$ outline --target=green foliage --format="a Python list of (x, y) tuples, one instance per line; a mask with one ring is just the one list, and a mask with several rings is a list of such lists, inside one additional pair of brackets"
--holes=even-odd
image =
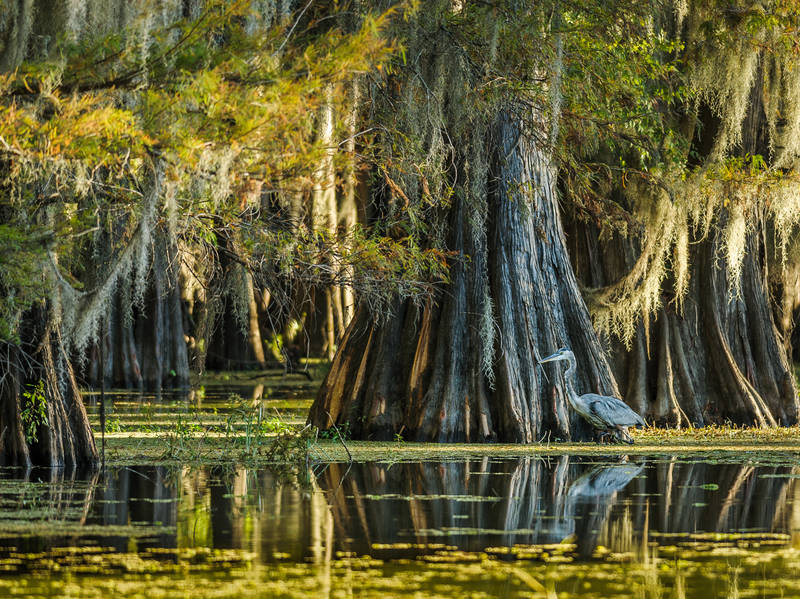
[[(533, 65), (542, 82), (531, 91), (523, 90), (540, 112), (545, 123), (557, 118), (557, 137), (541, 139), (550, 147), (559, 166), (562, 189), (582, 213), (624, 232), (633, 219), (625, 207), (614, 201), (609, 189), (623, 186), (631, 177), (657, 180), (675, 165), (683, 162), (689, 142), (674, 125), (689, 94), (685, 76), (681, 71), (682, 41), (671, 37), (658, 27), (660, 5), (640, 5), (627, 3), (555, 4), (546, 7), (538, 22), (544, 30), (544, 51)], [(526, 49), (514, 48), (510, 58)]]
[(47, 402), (44, 387), (44, 382), (40, 380), (34, 385), (28, 385), (27, 390), (22, 393), (23, 400), (21, 408), (21, 418), (27, 443), (34, 443), (38, 441), (38, 428), (47, 424)]
[[(243, 266), (262, 289), (350, 287), (379, 314), (395, 296), (424, 298), (448, 280), (451, 265), (466, 258), (449, 251), (451, 208), (462, 207), (477, 245), (485, 244), (490, 179), (487, 146), (498, 110), (512, 110), (559, 168), (561, 190), (580, 215), (621, 234), (640, 235), (646, 250), (629, 276), (614, 288), (597, 292), (596, 323), (628, 338), (635, 319), (660, 305), (662, 281), (673, 275), (677, 298), (687, 289), (689, 229), (706, 232), (711, 217), (734, 188), (749, 198), (759, 182), (776, 192), (770, 204), (783, 231), (797, 225), (799, 211), (776, 178), (800, 152), (800, 102), (787, 91), (795, 87), (798, 19), (796, 1), (730, 6), (717, 2), (686, 4), (606, 2), (405, 2), (371, 3), (312, 3), (287, 19), (274, 19), (247, 0), (209, 0), (197, 15), (167, 14), (150, 27), (146, 5), (119, 31), (68, 30), (50, 50), (0, 75), (0, 213), (0, 340), (17, 342), (19, 315), (36, 301), (50, 299), (63, 308), (68, 343), (92, 333), (115, 287), (146, 276), (153, 228), (167, 229), (183, 256), (196, 255), (202, 287), (212, 280), (223, 258)], [(318, 227), (307, 205), (322, 165), (330, 163), (332, 186), (340, 189), (353, 172), (370, 185), (369, 222), (343, 232), (337, 222)], [(770, 61), (766, 84), (782, 100), (764, 104), (775, 141), (768, 154), (732, 159), (760, 52)], [(698, 105), (708, 105), (723, 125), (713, 162), (690, 151)], [(727, 232), (729, 262), (735, 273), (749, 202), (740, 202)], [(482, 316), (487, 338), (492, 337), (491, 304), (486, 300)], [(320, 135), (321, 113), (333, 114), (330, 135)], [(355, 81), (365, 98), (361, 105), (351, 98)], [(276, 333), (270, 349), (278, 356), (282, 339)], [(85, 298), (95, 298), (89, 311), (78, 309)], [(197, 349), (204, 352), (206, 334), (198, 334)]]
[[(575, 76), (565, 75), (562, 132), (579, 153), (562, 151), (562, 187), (577, 208), (578, 216), (598, 222), (605, 236), (617, 234), (635, 237), (640, 254), (628, 274), (606, 288), (589, 291), (588, 298), (596, 327), (630, 344), (636, 328), (668, 298), (680, 311), (690, 281), (689, 244), (713, 233), (723, 240), (720, 258), (728, 273), (729, 293), (736, 295), (746, 251), (746, 238), (760, 220), (751, 216), (761, 213), (773, 221), (777, 248), (785, 264), (790, 237), (798, 224), (796, 159), (800, 156), (800, 103), (796, 36), (800, 15), (796, 1), (771, 4), (706, 2), (663, 5), (609, 11), (612, 19), (590, 8), (576, 19), (564, 10), (565, 24), (608, 22), (607, 31), (600, 35), (590, 26), (588, 39), (579, 33), (575, 44), (573, 31), (565, 40), (565, 69), (578, 65)], [(767, 128), (767, 148), (744, 147), (743, 129)], [(752, 106), (764, 105), (764, 113), (752, 114)], [(711, 231), (722, 221), (722, 231)]]
[(120, 420), (118, 416), (110, 415), (106, 416), (105, 427), (105, 433), (116, 433), (122, 431), (122, 425)]
[(352, 433), (350, 423), (348, 420), (342, 424), (325, 430), (320, 430), (318, 433), (318, 438), (326, 440), (339, 440), (346, 441), (352, 439)]
[(182, 460), (187, 459), (198, 459), (202, 456), (203, 442), (208, 430), (202, 424), (199, 413), (195, 412), (189, 417), (179, 414), (173, 427), (165, 436), (166, 447), (162, 457)]
[(244, 455), (251, 456), (257, 455), (265, 446), (271, 445), (272, 441), (266, 435), (279, 434), (291, 429), (278, 419), (264, 418), (262, 403), (255, 405), (251, 402), (237, 396), (233, 396), (229, 399), (236, 403), (225, 424), (224, 434), (236, 444), (244, 446), (243, 451)]
[[(199, 408), (193, 407), (187, 412), (179, 414), (163, 435), (164, 449), (160, 459), (190, 461), (198, 461), (221, 458), (247, 463), (257, 462), (288, 462), (305, 461), (308, 449), (313, 440), (314, 432), (310, 427), (299, 428), (288, 423), (278, 413), (266, 414), (263, 402), (247, 400), (235, 394), (228, 397), (231, 407), (224, 419), (217, 418), (217, 411), (213, 410), (211, 421), (207, 419)], [(146, 432), (153, 430), (151, 424), (146, 424), (138, 429)]]

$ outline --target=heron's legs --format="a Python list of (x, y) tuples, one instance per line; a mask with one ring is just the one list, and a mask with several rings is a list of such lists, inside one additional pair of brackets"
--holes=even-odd
[(630, 436), (627, 431), (627, 427), (618, 426), (615, 432), (616, 438), (620, 441), (632, 445), (634, 444), (634, 440)]
[(607, 430), (601, 430), (598, 435), (597, 440), (597, 444), (603, 444), (611, 441), (614, 438), (609, 439), (611, 432)]

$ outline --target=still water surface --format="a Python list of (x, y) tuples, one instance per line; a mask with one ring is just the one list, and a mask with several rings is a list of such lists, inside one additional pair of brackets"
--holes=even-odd
[(684, 457), (556, 456), (509, 459), (485, 458), (439, 462), (317, 463), (312, 470), (290, 478), (268, 469), (136, 466), (90, 474), (8, 470), (0, 471), (0, 595), (97, 597), (382, 596), (738, 597), (800, 596), (800, 485), (796, 455), (732, 456), (729, 461)]

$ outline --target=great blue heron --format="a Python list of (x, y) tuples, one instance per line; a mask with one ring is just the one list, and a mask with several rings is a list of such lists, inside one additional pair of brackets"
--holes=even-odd
[(631, 426), (647, 426), (642, 418), (620, 399), (613, 397), (590, 393), (582, 395), (578, 395), (574, 387), (576, 361), (573, 352), (567, 348), (562, 348), (553, 354), (538, 361), (542, 363), (560, 360), (566, 360), (570, 363), (565, 373), (565, 377), (567, 388), (567, 398), (570, 406), (593, 426), (601, 431), (600, 441), (611, 433), (619, 440), (631, 444), (635, 443), (626, 430)]

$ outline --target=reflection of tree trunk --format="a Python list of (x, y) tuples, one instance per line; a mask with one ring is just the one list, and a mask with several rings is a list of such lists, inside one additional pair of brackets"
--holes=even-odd
[(655, 471), (648, 481), (647, 493), (658, 493), (660, 498), (650, 502), (650, 506), (658, 515), (656, 529), (663, 533), (734, 531), (746, 528), (772, 530), (772, 523), (786, 490), (789, 479), (781, 477), (789, 468), (755, 468), (748, 464), (736, 464), (682, 463), (672, 461), (668, 463), (658, 462), (653, 467)]
[(241, 547), (242, 541), (241, 517), (237, 517), (235, 501), (235, 495), (237, 488), (238, 475), (222, 467), (210, 469), (208, 486), (210, 501), (210, 515), (214, 548), (237, 549)]
[(754, 467), (743, 467), (737, 474), (733, 483), (730, 487), (726, 495), (717, 520), (717, 530), (725, 530), (724, 525), (727, 521), (730, 510), (736, 499), (744, 483), (753, 475)]
[[(545, 542), (560, 542), (574, 530), (574, 521), (568, 512), (566, 493), (570, 480), (570, 458), (562, 455), (550, 464), (540, 459), (523, 458), (517, 461), (492, 462), (484, 459), (460, 462), (396, 464), (389, 467), (382, 464), (352, 465), (343, 481), (344, 468), (337, 465), (328, 468), (318, 481), (321, 488), (327, 491), (336, 537), (340, 543), (348, 541), (339, 549), (369, 554), (372, 543), (439, 543), (441, 538), (428, 531), (450, 529), (447, 542), (466, 550), (481, 550), (488, 545)], [(469, 534), (474, 529), (497, 531), (479, 535)], [(458, 534), (457, 529), (466, 529), (464, 534)]]
[[(615, 458), (606, 465), (568, 455), (548, 460), (531, 458), (495, 462), (475, 460), (464, 462), (381, 464), (332, 465), (318, 478), (319, 487), (326, 491), (338, 549), (374, 555), (373, 543), (388, 544), (414, 542), (422, 544), (441, 542), (436, 532), (448, 530), (447, 543), (465, 550), (481, 551), (489, 546), (523, 544), (557, 543), (575, 534), (580, 556), (591, 556), (599, 542), (613, 551), (633, 551), (647, 543), (642, 538), (645, 526), (662, 533), (724, 532), (749, 528), (770, 531), (778, 514), (783, 513), (789, 480), (784, 477), (788, 467), (755, 469), (748, 464), (714, 464), (682, 461), (658, 462), (651, 466)], [(387, 549), (389, 555), (403, 556), (402, 549)]]
[[(91, 510), (94, 504), (98, 488), (100, 475), (100, 471), (95, 469), (88, 474), (87, 480), (84, 484), (88, 485), (82, 503), (79, 520), (80, 524), (86, 524), (90, 516)], [(77, 475), (78, 471), (77, 470), (72, 473), (74, 482), (78, 478)]]
[(771, 530), (789, 530), (792, 537), (790, 546), (797, 547), (800, 534), (800, 486), (797, 479), (800, 478), (800, 467), (795, 466), (791, 470), (791, 475), (792, 482), (785, 487), (785, 491), (781, 496), (778, 509), (773, 521)]
[[(3, 549), (8, 550), (10, 544), (14, 551), (25, 553), (32, 552), (38, 554), (37, 558), (41, 558), (41, 552), (51, 545), (62, 545), (65, 539), (60, 535), (54, 536), (52, 531), (48, 531), (48, 525), (52, 523), (74, 527), (76, 531), (91, 521), (91, 511), (95, 504), (100, 472), (95, 469), (83, 469), (44, 468), (40, 469), (8, 470), (3, 477), (4, 482), (10, 476), (12, 484), (3, 484), (4, 524), (9, 524), (9, 514), (6, 510), (18, 511), (23, 514), (33, 509), (28, 524), (36, 527), (37, 522), (44, 528), (39, 534), (29, 531), (18, 538), (13, 540), (9, 539), (9, 530), (5, 529)], [(19, 566), (21, 572), (26, 571), (22, 562)]]

